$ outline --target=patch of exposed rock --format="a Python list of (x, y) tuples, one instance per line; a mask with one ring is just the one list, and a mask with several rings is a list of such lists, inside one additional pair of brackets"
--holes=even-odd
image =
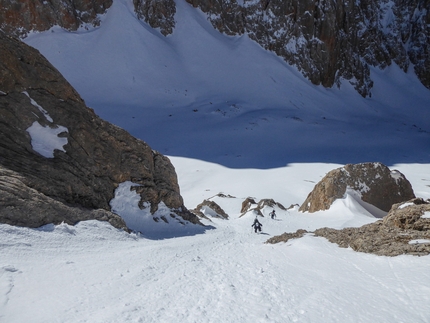
[(386, 212), (390, 210), (393, 204), (398, 203), (414, 198), (415, 196), (410, 183), (403, 174), (396, 170), (391, 171), (388, 167), (380, 163), (363, 163), (359, 164), (348, 164), (343, 167), (330, 171), (314, 188), (302, 205), (299, 210), (303, 212), (314, 212), (329, 209), (333, 202), (337, 199), (343, 198), (348, 188), (357, 192), (361, 197), (362, 201), (366, 202)]
[(299, 229), (294, 233), (286, 233), (286, 232), (278, 236), (275, 236), (270, 238), (265, 242), (268, 243), (273, 244), (282, 242), (286, 242), (291, 239), (295, 239), (303, 237), (308, 231), (303, 229)]
[[(351, 248), (355, 251), (369, 253), (384, 256), (395, 256), (404, 254), (421, 256), (430, 254), (430, 203), (418, 198), (409, 201), (405, 203), (399, 203), (394, 205), (386, 217), (373, 223), (357, 228), (347, 228), (340, 230), (329, 228), (324, 228), (318, 229), (314, 232), (314, 236), (323, 237), (343, 248)], [(269, 239), (266, 243), (272, 243), (285, 242), (289, 239), (299, 237), (305, 233), (304, 230), (300, 230), (293, 234), (285, 234)]]
[(161, 33), (165, 36), (172, 34), (175, 26), (174, 16), (176, 12), (176, 6), (173, 0), (133, 0), (134, 5), (136, 14), (138, 18), (143, 20), (149, 24), (152, 28), (159, 29)]
[(121, 217), (107, 210), (101, 209), (88, 209), (76, 206), (72, 207), (58, 201), (24, 184), (25, 178), (17, 173), (0, 166), (0, 204), (1, 208), (0, 215), (0, 222), (11, 225), (24, 226), (36, 228), (44, 225), (50, 223), (58, 224), (63, 222), (73, 225), (80, 221), (91, 220), (107, 221), (114, 227), (127, 230), (127, 226)]
[(26, 35), (30, 31), (45, 31), (56, 25), (73, 31), (84, 25), (98, 26), (100, 23), (99, 15), (104, 14), (108, 8), (112, 5), (112, 0), (67, 0), (57, 1), (35, 0), (22, 0), (18, 1), (12, 0), (2, 0), (0, 10), (0, 28), (9, 35), (20, 36)]
[(241, 215), (242, 216), (251, 211), (255, 212), (258, 215), (263, 216), (262, 209), (267, 206), (268, 207), (274, 208), (275, 206), (281, 209), (282, 210), (286, 210), (286, 209), (281, 203), (277, 202), (272, 199), (263, 199), (256, 203), (254, 199), (250, 197), (248, 197), (242, 202)]
[(208, 200), (205, 200), (197, 206), (192, 212), (198, 216), (201, 217), (205, 218), (216, 217), (224, 219), (228, 219), (229, 217), (228, 215), (216, 202)]
[[(133, 137), (125, 131), (99, 118), (91, 109), (87, 108), (78, 94), (62, 76), (38, 51), (15, 39), (6, 36), (0, 32), (0, 164), (6, 174), (19, 174), (20, 188), (41, 194), (66, 206), (81, 209), (110, 211), (109, 201), (114, 197), (114, 192), (120, 183), (130, 181), (141, 185), (137, 190), (141, 197), (141, 207), (149, 202), (152, 213), (158, 209), (158, 205), (162, 202), (176, 214), (193, 223), (199, 223), (198, 218), (184, 207), (177, 180), (175, 169), (168, 158), (153, 150), (144, 142)], [(12, 190), (7, 197), (2, 197), (8, 201), (8, 208), (0, 207), (0, 222), (32, 226), (33, 220), (25, 223), (24, 218), (45, 216), (37, 209), (33, 209), (34, 203), (26, 203), (19, 198), (19, 190)], [(59, 208), (50, 208), (50, 217), (45, 221), (60, 222), (64, 220), (64, 215)], [(61, 142), (60, 147), (44, 147), (47, 136), (55, 143)], [(20, 212), (13, 212), (12, 195), (16, 195)], [(41, 131), (45, 134), (41, 144), (36, 135)], [(58, 218), (53, 220), (55, 212)], [(78, 218), (87, 219), (86, 215)], [(40, 205), (48, 205), (43, 201)], [(34, 127), (36, 132), (31, 134)]]

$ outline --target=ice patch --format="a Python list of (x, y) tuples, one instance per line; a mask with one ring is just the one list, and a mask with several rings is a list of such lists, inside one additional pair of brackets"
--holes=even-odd
[(406, 203), (405, 203), (399, 206), (398, 209), (402, 209), (406, 207), (414, 205), (414, 203), (410, 202)]
[(409, 244), (430, 244), (430, 240), (426, 239), (417, 239), (409, 241)]
[(430, 212), (426, 212), (420, 217), (423, 218), (430, 218)]
[(33, 150), (37, 152), (43, 156), (47, 158), (54, 158), (54, 152), (56, 149), (65, 152), (64, 145), (68, 144), (68, 139), (64, 137), (58, 137), (59, 134), (69, 131), (66, 127), (57, 125), (55, 129), (48, 126), (43, 126), (36, 120), (26, 131), (30, 134), (31, 138), (31, 143)]

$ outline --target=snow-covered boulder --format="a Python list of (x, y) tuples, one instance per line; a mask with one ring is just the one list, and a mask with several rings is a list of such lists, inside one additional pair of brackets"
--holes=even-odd
[(330, 171), (315, 187), (301, 206), (299, 211), (306, 212), (314, 212), (329, 209), (333, 202), (337, 199), (343, 198), (348, 190), (352, 190), (361, 200), (378, 208), (383, 211), (388, 212), (391, 208), (393, 204), (409, 200), (415, 197), (413, 190), (410, 183), (403, 174), (396, 170), (391, 171), (388, 167), (380, 163), (363, 163), (359, 164), (348, 164), (343, 167)]

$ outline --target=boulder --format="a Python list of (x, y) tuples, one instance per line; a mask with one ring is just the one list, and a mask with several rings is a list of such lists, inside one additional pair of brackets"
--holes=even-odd
[[(153, 214), (157, 209), (161, 201), (176, 214), (193, 223), (199, 223), (198, 218), (185, 208), (180, 193), (175, 170), (169, 159), (151, 148), (143, 141), (132, 137), (128, 132), (101, 119), (87, 106), (79, 95), (53, 66), (36, 50), (17, 40), (0, 33), (0, 164), (3, 170), (18, 174), (22, 189), (31, 189), (66, 206), (81, 209), (110, 211), (110, 202), (114, 196), (114, 192), (120, 183), (130, 181), (140, 185), (137, 192), (141, 195), (141, 208), (149, 204)], [(0, 206), (0, 222), (15, 224), (32, 226), (36, 225), (15, 216), (11, 219), (12, 204), (8, 204), (8, 210)], [(34, 215), (39, 213), (28, 203), (23, 202), (20, 207), (21, 217), (28, 217), (25, 212)], [(63, 212), (58, 210), (49, 217), (49, 221), (56, 223), (64, 220)], [(88, 219), (85, 215), (79, 219)]]
[(343, 198), (348, 188), (356, 191), (363, 201), (368, 203), (386, 212), (390, 210), (393, 204), (405, 201), (416, 197), (415, 196), (410, 183), (403, 174), (396, 170), (391, 171), (388, 167), (380, 163), (362, 163), (360, 164), (348, 164), (343, 167), (330, 171), (314, 188), (302, 205), (299, 210), (303, 212), (314, 212), (329, 209), (333, 202), (337, 199)]

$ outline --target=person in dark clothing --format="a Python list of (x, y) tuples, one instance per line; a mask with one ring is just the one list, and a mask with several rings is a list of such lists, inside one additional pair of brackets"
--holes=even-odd
[(274, 209), (270, 214), (271, 218), (271, 219), (275, 219), (276, 218), (276, 214)]
[(261, 232), (261, 230), (262, 224), (257, 220), (259, 219), (255, 218), (254, 223), (253, 222), (252, 227), (254, 227), (255, 233), (257, 233), (257, 231)]

